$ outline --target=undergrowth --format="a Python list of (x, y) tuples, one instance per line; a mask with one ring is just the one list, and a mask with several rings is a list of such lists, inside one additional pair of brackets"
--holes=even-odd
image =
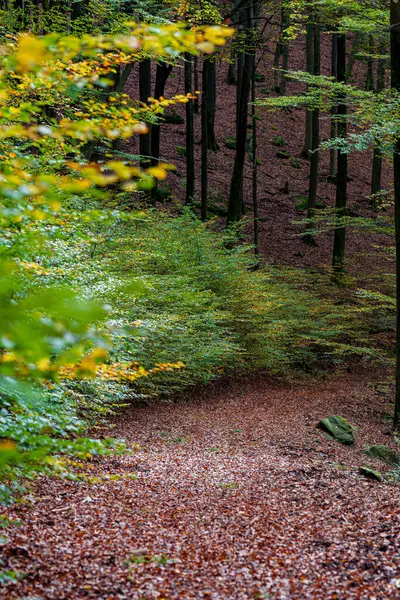
[(158, 363), (184, 362), (184, 369), (163, 371), (139, 380), (133, 384), (130, 394), (171, 395), (193, 384), (207, 382), (223, 373), (243, 374), (262, 369), (274, 375), (291, 377), (342, 364), (349, 355), (372, 361), (383, 358), (370, 335), (370, 320), (376, 306), (363, 296), (338, 290), (333, 295), (331, 283), (320, 276), (290, 269), (268, 267), (256, 270), (252, 251), (248, 246), (232, 243), (232, 233), (215, 232), (189, 212), (175, 219), (165, 214), (146, 212), (129, 221), (122, 221), (100, 227), (94, 232), (96, 247), (81, 244), (75, 251), (79, 253), (78, 262), (84, 266), (75, 276), (75, 284), (84, 289), (88, 298), (101, 298), (113, 308), (104, 328), (112, 335), (112, 357), (114, 361), (137, 361), (148, 369)]

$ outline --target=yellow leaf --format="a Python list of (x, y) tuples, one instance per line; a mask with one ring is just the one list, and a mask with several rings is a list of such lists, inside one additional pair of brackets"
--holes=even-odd
[(49, 52), (48, 54), (44, 41), (31, 35), (25, 35), (20, 38), (17, 50), (15, 55), (17, 66), (16, 68), (17, 72), (21, 73), (32, 70), (50, 57)]

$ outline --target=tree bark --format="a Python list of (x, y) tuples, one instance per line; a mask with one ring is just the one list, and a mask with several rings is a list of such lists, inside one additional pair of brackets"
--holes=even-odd
[[(308, 73), (312, 74), (314, 71), (314, 44), (313, 37), (314, 31), (312, 21), (308, 21), (306, 27), (306, 69)], [(302, 152), (302, 156), (307, 159), (309, 159), (312, 146), (312, 111), (308, 110), (306, 111), (305, 140), (304, 147)]]
[[(194, 72), (194, 92), (199, 91), (199, 87), (198, 68), (198, 56), (194, 56), (193, 68)], [(196, 95), (196, 99), (194, 101), (194, 113), (197, 114), (199, 113), (199, 104), (198, 95)]]
[[(312, 135), (311, 144), (310, 167), (309, 192), (308, 197), (308, 223), (307, 227), (309, 230), (312, 226), (312, 221), (314, 217), (316, 202), (317, 198), (318, 182), (319, 152), (320, 133), (319, 122), (320, 113), (319, 109), (314, 109), (312, 112)], [(313, 74), (316, 76), (320, 75), (320, 26), (314, 22), (313, 27)], [(313, 238), (309, 234), (305, 236), (310, 242)]]
[(373, 48), (373, 42), (371, 34), (368, 38), (368, 51), (369, 55), (367, 61), (367, 71), (366, 82), (365, 86), (367, 91), (371, 91), (375, 89), (374, 82), (374, 60), (371, 55)]
[[(281, 10), (281, 16), (280, 35), (276, 45), (273, 64), (274, 70), (275, 91), (284, 95), (286, 94), (286, 79), (285, 72), (288, 68), (289, 58), (289, 42), (283, 40), (284, 31), (289, 24), (290, 14), (284, 6)], [(280, 67), (280, 62), (282, 56), (282, 70)]]
[(356, 54), (359, 48), (362, 37), (361, 33), (357, 32), (355, 35), (354, 40), (350, 54), (348, 60), (346, 71), (346, 81), (350, 80), (352, 76), (353, 67), (356, 59)]
[(256, 99), (255, 94), (256, 80), (255, 82), (256, 69), (254, 63), (251, 85), (251, 99), (252, 105), (251, 109), (252, 121), (252, 161), (253, 165), (252, 172), (252, 192), (253, 214), (253, 231), (254, 253), (258, 258), (259, 252), (259, 226), (258, 193), (257, 146), (257, 119), (255, 101)]
[(203, 63), (202, 99), (201, 106), (201, 218), (204, 222), (207, 218), (208, 192), (208, 117), (207, 112), (208, 108), (207, 97), (207, 78), (205, 75), (205, 64), (208, 58), (204, 58)]
[[(334, 79), (337, 80), (337, 33), (333, 33), (332, 36), (331, 66), (331, 74)], [(334, 148), (330, 148), (330, 163), (329, 174), (331, 179), (334, 180), (337, 174), (337, 150)], [(337, 137), (336, 106), (332, 106), (331, 111), (331, 130), (330, 135), (332, 140)]]
[[(395, 372), (396, 386), (394, 416), (393, 423), (396, 430), (400, 423), (400, 138), (395, 142), (394, 162), (394, 191), (395, 213), (395, 234), (396, 256), (396, 367)], [(391, 0), (391, 84), (393, 89), (400, 93), (400, 3)]]
[[(333, 256), (333, 273), (334, 279), (340, 284), (344, 270), (345, 244), (345, 235), (346, 231), (344, 225), (340, 222), (344, 217), (346, 213), (347, 197), (347, 154), (339, 149), (338, 154), (337, 175), (336, 192), (335, 217), (336, 223), (334, 239)], [(337, 78), (339, 82), (346, 82), (346, 37), (344, 33), (339, 33), (337, 41)], [(338, 121), (338, 137), (345, 139), (347, 134), (347, 125), (346, 121), (347, 113), (346, 95), (343, 93), (338, 94), (338, 105), (337, 109)]]
[[(158, 99), (165, 95), (165, 87), (169, 76), (174, 66), (163, 62), (158, 62), (156, 69), (156, 77), (154, 94), (154, 98)], [(161, 127), (159, 123), (157, 123), (152, 125), (150, 134), (151, 152), (151, 164), (154, 166), (158, 164), (160, 155), (160, 141)], [(151, 195), (154, 207), (156, 205), (157, 191), (157, 184), (152, 189)]]
[[(382, 179), (382, 153), (379, 145), (375, 145), (373, 153), (373, 158), (371, 182), (371, 195), (373, 196), (379, 193), (382, 188), (381, 177)], [(376, 89), (377, 93), (381, 92), (385, 86), (385, 77), (386, 61), (383, 57), (378, 59), (377, 78), (377, 82)], [(380, 47), (380, 53), (382, 56), (385, 52), (385, 47)]]
[[(280, 74), (280, 91), (281, 95), (286, 95), (287, 84), (286, 73), (288, 69), (289, 63), (289, 40), (286, 40), (283, 45), (282, 52), (282, 70)], [(284, 22), (283, 26), (284, 30), (289, 26), (290, 22), (290, 13), (285, 10), (283, 16)]]
[(207, 105), (207, 141), (209, 150), (216, 151), (219, 149), (215, 134), (215, 124), (216, 102), (217, 85), (216, 82), (216, 66), (215, 57), (205, 58), (203, 65), (203, 80), (205, 80), (205, 98)]
[[(194, 111), (193, 100), (189, 100), (186, 104), (186, 145), (185, 149), (186, 161), (186, 192), (185, 199), (186, 203), (192, 203), (194, 198), (195, 169), (194, 156)], [(190, 54), (186, 53), (185, 56), (184, 74), (185, 82), (185, 94), (193, 93), (192, 84), (192, 63), (193, 59)]]
[[(151, 63), (150, 59), (145, 59), (139, 63), (139, 93), (140, 101), (144, 104), (148, 104), (148, 98), (151, 97)], [(149, 162), (149, 158), (151, 155), (151, 136), (150, 132), (139, 137), (139, 154), (144, 157), (141, 162), (143, 166), (148, 166)]]
[[(246, 150), (248, 115), (248, 106), (250, 93), (251, 81), (254, 68), (254, 62), (255, 58), (254, 49), (247, 48), (239, 56), (238, 67), (237, 101), (236, 108), (236, 149), (234, 166), (230, 185), (227, 224), (240, 220), (244, 213), (243, 184), (243, 174)], [(244, 10), (242, 21), (246, 21), (246, 27), (248, 31), (255, 27), (254, 12), (254, 7), (252, 6)]]

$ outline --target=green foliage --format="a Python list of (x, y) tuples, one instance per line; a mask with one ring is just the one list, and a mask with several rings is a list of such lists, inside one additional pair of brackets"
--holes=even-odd
[(286, 142), (282, 136), (274, 136), (271, 141), (271, 142), (274, 146), (283, 147), (286, 145)]
[(170, 395), (198, 382), (207, 382), (225, 372), (244, 373), (259, 369), (286, 376), (315, 368), (318, 358), (339, 363), (349, 354), (359, 354), (367, 360), (377, 359), (380, 353), (369, 346), (367, 332), (363, 330), (362, 310), (369, 315), (368, 299), (353, 297), (351, 309), (326, 298), (330, 293), (311, 275), (269, 268), (253, 272), (253, 257), (249, 249), (236, 243), (234, 233), (215, 233), (189, 213), (181, 217), (172, 218), (165, 215), (146, 213), (131, 222), (117, 222), (110, 227), (92, 233), (103, 240), (98, 252), (92, 256), (87, 245), (78, 243), (70, 257), (71, 246), (57, 240), (55, 255), (64, 256), (63, 267), (88, 298), (101, 297), (111, 308), (104, 327), (112, 336), (112, 362), (137, 361), (148, 369), (154, 364), (183, 361), (185, 369), (157, 371), (133, 383), (130, 391), (124, 386), (118, 391), (114, 385), (113, 394), (107, 392), (108, 381), (92, 381), (86, 383), (85, 397), (101, 394), (105, 402), (112, 397), (121, 403), (132, 394)]
[[(123, 96), (100, 93), (108, 86), (107, 76), (121, 65), (138, 60), (152, 51), (158, 57), (178, 57), (181, 51), (195, 53), (202, 48), (209, 52), (222, 42), (220, 27), (203, 28), (200, 33), (170, 24), (166, 26), (131, 26), (128, 36), (101, 35), (76, 37), (54, 34), (38, 37), (31, 34), (7, 39), (0, 56), (0, 96), (2, 103), (0, 119), (0, 284), (0, 502), (11, 501), (14, 494), (23, 490), (20, 482), (40, 473), (53, 473), (72, 478), (86, 478), (76, 463), (97, 454), (125, 450), (117, 440), (96, 440), (85, 437), (88, 417), (94, 421), (120, 402), (123, 386), (149, 374), (181, 367), (168, 362), (147, 370), (135, 361), (106, 362), (110, 339), (106, 325), (110, 310), (96, 293), (90, 299), (70, 268), (79, 254), (69, 250), (64, 257), (57, 254), (57, 247), (70, 248), (72, 238), (93, 260), (111, 228), (134, 217), (115, 210), (106, 211), (92, 199), (101, 198), (101, 188), (113, 184), (130, 193), (153, 187), (156, 179), (165, 179), (169, 165), (160, 164), (144, 172), (131, 160), (88, 165), (86, 154), (95, 141), (102, 142), (147, 131), (139, 117), (141, 112)], [(146, 109), (158, 114), (175, 101), (163, 100)], [(132, 282), (123, 294), (133, 293), (139, 287)], [(122, 281), (113, 291), (122, 294)], [(102, 13), (97, 15), (100, 21), (108, 16)], [(57, 117), (47, 114), (50, 107)]]

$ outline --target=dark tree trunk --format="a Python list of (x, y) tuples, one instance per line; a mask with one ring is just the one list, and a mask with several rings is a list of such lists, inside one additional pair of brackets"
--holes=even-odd
[(236, 70), (237, 65), (236, 60), (236, 54), (232, 49), (231, 53), (230, 62), (228, 67), (227, 82), (230, 85), (236, 85), (237, 83)]
[[(251, 84), (251, 79), (253, 74), (255, 55), (252, 49), (246, 48), (246, 50), (239, 55), (238, 68), (237, 100), (236, 109), (236, 149), (235, 158), (230, 187), (227, 221), (227, 224), (240, 220), (244, 213), (243, 184), (243, 174), (246, 152), (247, 131), (248, 117), (248, 107)], [(246, 26), (248, 31), (255, 27), (254, 12), (254, 8), (250, 7), (244, 11), (242, 21), (246, 21)]]
[(372, 36), (369, 36), (368, 43), (368, 54), (369, 54), (367, 62), (367, 69), (366, 84), (365, 86), (367, 91), (371, 91), (374, 90), (374, 60), (371, 55), (373, 50)]
[(114, 90), (117, 94), (122, 92), (128, 78), (132, 71), (134, 67), (135, 63), (128, 63), (118, 74), (117, 79), (115, 85)]
[(251, 99), (252, 105), (251, 109), (252, 121), (252, 161), (253, 165), (252, 172), (252, 192), (253, 214), (253, 232), (254, 252), (257, 257), (259, 254), (259, 220), (257, 178), (258, 173), (257, 164), (257, 127), (256, 108), (255, 104), (256, 96), (255, 92), (256, 84), (255, 78), (256, 72), (255, 63), (254, 65), (251, 84)]
[[(150, 59), (145, 59), (139, 63), (139, 95), (141, 103), (148, 104), (148, 98), (151, 97), (151, 63)], [(149, 162), (149, 158), (151, 155), (151, 135), (149, 130), (149, 133), (140, 136), (139, 141), (139, 152), (141, 156), (145, 157), (142, 161), (142, 166), (148, 166)]]
[[(319, 132), (319, 121), (320, 113), (319, 109), (314, 109), (312, 112), (312, 135), (311, 144), (310, 167), (309, 193), (308, 196), (308, 221), (309, 219), (308, 230), (312, 225), (312, 221), (314, 217), (316, 202), (317, 198), (318, 182), (319, 152), (320, 133)], [(317, 76), (320, 75), (320, 26), (314, 23), (313, 28), (313, 74)], [(311, 241), (312, 237), (308, 235), (305, 237)]]
[(248, 107), (251, 78), (251, 55), (246, 54), (243, 63), (243, 70), (241, 76), (241, 82), (238, 86), (237, 130), (236, 133), (236, 151), (233, 171), (230, 188), (228, 211), (228, 223), (239, 220), (244, 215), (243, 196), (243, 173), (246, 151), (248, 112)]
[[(282, 52), (282, 70), (280, 76), (280, 91), (282, 95), (286, 95), (287, 84), (286, 73), (288, 71), (289, 61), (289, 40), (286, 40), (283, 45)], [(289, 26), (290, 22), (290, 13), (285, 10), (283, 15), (284, 21), (284, 31)]]
[(207, 105), (207, 141), (209, 150), (216, 151), (219, 149), (215, 134), (215, 124), (216, 102), (217, 85), (216, 84), (216, 66), (215, 57), (207, 58), (203, 63), (203, 89), (205, 89), (205, 98)]
[[(311, 21), (306, 24), (306, 69), (308, 73), (312, 74), (314, 71), (314, 44), (313, 37), (314, 29)], [(308, 110), (306, 112), (305, 139), (304, 147), (301, 155), (305, 158), (309, 159), (312, 146), (312, 111)]]
[[(198, 56), (194, 56), (193, 60), (194, 60), (193, 64), (194, 76), (194, 90), (195, 92), (199, 91), (199, 87), (198, 66)], [(197, 114), (199, 113), (199, 103), (198, 96), (196, 93), (196, 98), (194, 101), (194, 113)]]
[[(165, 95), (165, 87), (169, 76), (174, 66), (163, 62), (159, 63), (157, 63), (156, 72), (156, 77), (154, 94), (154, 98), (158, 99)], [(158, 164), (160, 153), (160, 132), (161, 134), (160, 124), (152, 124), (150, 135), (151, 147), (151, 162), (153, 166)], [(156, 205), (157, 187), (156, 185), (152, 190), (152, 196), (153, 204)]]
[[(227, 79), (227, 83), (230, 85), (237, 85), (237, 51), (235, 43), (231, 41), (230, 56), (230, 60), (228, 68)], [(234, 4), (235, 8), (232, 17), (232, 26), (237, 28), (238, 26), (240, 15), (238, 10), (240, 5), (240, 0), (235, 0)]]
[(356, 55), (359, 49), (362, 38), (362, 34), (358, 32), (355, 35), (354, 40), (351, 51), (349, 56), (345, 75), (346, 77), (346, 81), (350, 80), (352, 76), (352, 73), (354, 65), (356, 59)]
[[(331, 74), (334, 79), (337, 80), (337, 34), (333, 32), (332, 37), (331, 66)], [(329, 174), (331, 179), (334, 180), (337, 174), (337, 152), (335, 148), (330, 148), (330, 165)], [(336, 106), (332, 106), (331, 111), (331, 130), (330, 135), (332, 139), (337, 138)]]
[[(280, 35), (276, 45), (273, 64), (274, 68), (275, 91), (284, 95), (286, 94), (286, 80), (285, 71), (287, 71), (289, 62), (289, 44), (288, 40), (284, 40), (284, 33), (289, 24), (290, 14), (285, 8), (282, 8), (281, 13), (281, 18)], [(282, 69), (280, 66), (281, 56), (282, 58)]]
[(208, 107), (207, 98), (207, 77), (205, 77), (205, 66), (207, 62), (207, 57), (203, 61), (202, 99), (201, 106), (201, 218), (204, 222), (207, 218), (208, 192), (208, 118), (207, 111)]
[[(382, 188), (381, 177), (382, 179), (382, 152), (379, 145), (375, 145), (373, 153), (372, 175), (371, 180), (371, 195), (373, 196), (379, 193)], [(377, 93), (381, 92), (385, 86), (385, 79), (386, 61), (383, 57), (378, 59), (377, 78), (377, 82), (376, 89)], [(380, 53), (382, 56), (385, 52), (385, 47), (380, 47)]]
[[(394, 428), (397, 429), (400, 424), (400, 139), (395, 143), (394, 162), (394, 191), (395, 213), (395, 233), (396, 255), (396, 387), (394, 417)], [(391, 0), (391, 87), (400, 92), (400, 4)]]
[[(344, 225), (340, 221), (345, 217), (347, 200), (347, 154), (339, 149), (338, 154), (337, 174), (336, 193), (335, 215), (336, 222), (333, 252), (333, 269), (334, 279), (340, 283), (344, 269), (345, 245), (345, 235), (346, 231)], [(340, 33), (337, 40), (337, 78), (339, 82), (346, 82), (346, 34)], [(347, 122), (346, 124), (347, 110), (346, 97), (344, 93), (340, 93), (338, 99), (338, 105), (337, 109), (338, 121), (338, 137), (345, 139), (347, 134)]]
[[(186, 153), (186, 193), (185, 198), (187, 204), (193, 202), (194, 196), (195, 169), (194, 156), (194, 111), (193, 100), (189, 100), (186, 105), (186, 145), (185, 149)], [(193, 93), (192, 84), (192, 64), (193, 58), (188, 52), (185, 56), (185, 63), (184, 67), (185, 71), (185, 94)]]

